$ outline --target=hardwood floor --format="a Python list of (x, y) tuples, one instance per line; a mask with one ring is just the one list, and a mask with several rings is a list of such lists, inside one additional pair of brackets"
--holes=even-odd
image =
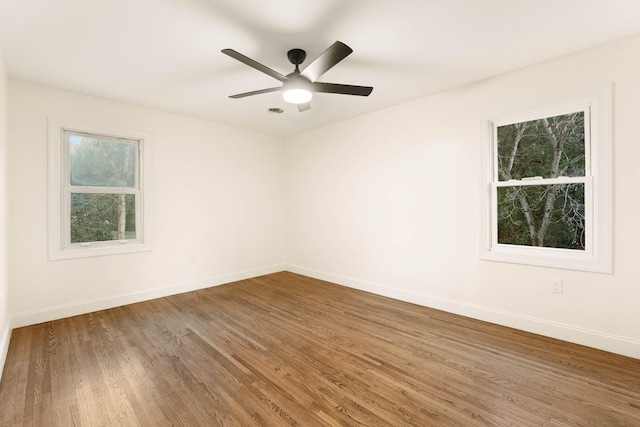
[(640, 425), (640, 361), (369, 294), (285, 272), (14, 330), (0, 389), (0, 423), (4, 426), (243, 426), (447, 426), (525, 426)]

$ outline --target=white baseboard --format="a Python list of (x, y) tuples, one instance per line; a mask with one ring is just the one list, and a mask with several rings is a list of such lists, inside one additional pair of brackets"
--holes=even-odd
[(145, 301), (220, 285), (286, 270), (286, 265), (275, 265), (255, 269), (221, 275), (206, 279), (181, 283), (167, 287), (88, 300), (26, 312), (15, 314), (10, 319), (10, 328), (16, 328), (87, 313)]
[(261, 268), (221, 275), (207, 279), (183, 283), (173, 286), (140, 292), (90, 300), (13, 315), (8, 321), (0, 338), (0, 379), (6, 360), (12, 329), (16, 328), (91, 312), (149, 300), (215, 286), (277, 272), (284, 270), (368, 292), (476, 319), (595, 348), (635, 358), (640, 359), (640, 340), (618, 336), (538, 318), (530, 317), (455, 300), (402, 289), (393, 288), (380, 284), (361, 280), (295, 265), (276, 265)]
[(597, 331), (519, 314), (468, 303), (462, 301), (391, 287), (376, 283), (339, 275), (295, 265), (288, 265), (286, 269), (291, 272), (334, 283), (356, 289), (460, 315), (549, 337), (635, 358), (640, 360), (640, 340), (632, 338), (613, 335)]

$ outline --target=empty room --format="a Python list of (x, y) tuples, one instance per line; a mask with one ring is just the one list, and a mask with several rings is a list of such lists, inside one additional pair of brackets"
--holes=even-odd
[(636, 185), (640, 180), (640, 4), (635, 0), (277, 0), (270, 2), (243, 0), (0, 0), (0, 426), (587, 426), (640, 425), (640, 199)]

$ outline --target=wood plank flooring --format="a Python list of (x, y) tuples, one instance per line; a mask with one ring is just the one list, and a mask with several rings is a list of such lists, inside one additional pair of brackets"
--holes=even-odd
[(207, 289), (36, 325), (14, 330), (0, 389), (0, 426), (482, 426), (640, 426), (640, 361), (369, 294), (285, 272)]

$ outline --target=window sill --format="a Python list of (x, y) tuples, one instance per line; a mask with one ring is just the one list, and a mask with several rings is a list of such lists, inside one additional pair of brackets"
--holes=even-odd
[(505, 245), (499, 245), (483, 252), (480, 257), (481, 260), (512, 263), (554, 268), (604, 273), (612, 273), (612, 268), (610, 260), (606, 259), (599, 259), (589, 252), (562, 249), (531, 247), (525, 247)]
[(115, 255), (151, 251), (151, 245), (146, 243), (140, 243), (130, 242), (125, 245), (113, 246), (94, 246), (96, 247), (87, 246), (64, 249), (50, 248), (49, 253), (49, 261), (65, 260)]

